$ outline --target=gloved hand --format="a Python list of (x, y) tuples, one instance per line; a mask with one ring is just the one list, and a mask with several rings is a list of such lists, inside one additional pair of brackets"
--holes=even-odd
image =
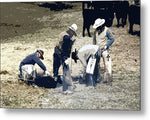
[(68, 66), (64, 61), (63, 68), (67, 68)]
[(67, 58), (64, 62), (64, 67), (66, 67), (67, 68), (69, 64), (70, 60), (70, 58)]
[(69, 58), (65, 60), (64, 62), (67, 66), (69, 64)]
[(49, 76), (50, 74), (46, 69), (45, 74), (45, 76)]
[(104, 51), (109, 47), (105, 46), (104, 46)]

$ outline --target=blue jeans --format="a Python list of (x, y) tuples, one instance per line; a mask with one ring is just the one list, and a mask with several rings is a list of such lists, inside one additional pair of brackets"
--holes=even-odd
[(23, 64), (21, 63), (20, 62), (19, 69), (20, 73), (20, 77), (22, 77), (22, 68)]
[(58, 72), (59, 68), (62, 64), (63, 63), (61, 58), (55, 53), (53, 55), (53, 76), (56, 77), (58, 76)]

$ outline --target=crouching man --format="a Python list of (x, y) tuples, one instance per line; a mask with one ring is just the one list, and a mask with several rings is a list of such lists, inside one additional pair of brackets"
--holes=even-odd
[(34, 83), (35, 78), (37, 77), (37, 73), (35, 68), (34, 66), (36, 62), (44, 72), (43, 73), (43, 74), (48, 75), (49, 75), (49, 73), (46, 68), (45, 66), (40, 59), (44, 60), (44, 56), (43, 58), (44, 52), (41, 50), (37, 50), (36, 52), (29, 55), (21, 61), (19, 68), (20, 74), (19, 73), (19, 78), (27, 82), (28, 83)]
[(84, 70), (82, 71), (86, 74), (83, 74), (83, 79), (85, 79), (86, 85), (89, 86), (95, 86), (96, 84), (97, 83), (101, 81), (100, 73), (99, 70), (100, 72), (99, 68), (100, 70), (99, 61), (100, 63), (101, 49), (100, 51), (99, 46), (95, 45), (86, 45), (84, 46), (80, 49), (77, 51), (75, 49), (75, 52), (72, 52), (72, 60), (73, 58), (76, 64), (78, 59), (82, 63)]

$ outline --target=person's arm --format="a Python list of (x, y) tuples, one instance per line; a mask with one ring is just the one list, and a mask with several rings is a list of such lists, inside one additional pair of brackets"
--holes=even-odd
[(93, 41), (93, 45), (96, 45), (96, 29), (94, 32)]
[(86, 61), (84, 57), (84, 53), (82, 52), (78, 52), (78, 56), (79, 60), (83, 66), (85, 69), (86, 67)]
[(114, 41), (114, 36), (111, 30), (109, 29), (108, 31), (107, 29), (106, 36), (108, 39), (107, 43), (106, 43), (105, 47), (109, 48), (113, 43)]
[(55, 55), (56, 53), (59, 57), (60, 59), (61, 57), (61, 52), (62, 52), (60, 48), (59, 50), (59, 46), (56, 46), (55, 49)]
[(46, 67), (45, 66), (42, 62), (38, 56), (39, 55), (35, 56), (34, 55), (34, 60), (40, 67), (43, 71), (46, 71)]

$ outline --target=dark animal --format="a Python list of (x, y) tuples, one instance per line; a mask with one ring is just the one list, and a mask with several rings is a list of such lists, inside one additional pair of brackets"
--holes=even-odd
[[(116, 1), (112, 2), (114, 3), (114, 12), (116, 13), (117, 23), (117, 28), (118, 26), (119, 28), (120, 24), (123, 28), (126, 24), (127, 16), (129, 8), (129, 2), (127, 1)], [(121, 20), (121, 25), (120, 23), (120, 18)]]
[(129, 8), (129, 25), (130, 23), (129, 32), (131, 34), (133, 34), (133, 25), (136, 24), (140, 25), (140, 6), (135, 5), (131, 5)]
[(51, 88), (56, 88), (57, 82), (53, 80), (55, 79), (50, 76), (46, 76), (48, 77), (37, 77), (35, 80), (35, 84), (40, 87)]
[(100, 2), (94, 1), (96, 2), (88, 3), (87, 3), (87, 7), (85, 10), (85, 4), (86, 4), (84, 1), (82, 4), (82, 8), (83, 12), (82, 10), (83, 18), (83, 32), (82, 34), (84, 38), (85, 34), (85, 29), (87, 29), (88, 35), (90, 37), (91, 37), (90, 30), (90, 26), (94, 24), (95, 20), (98, 18), (105, 19), (105, 25), (109, 27), (111, 26), (113, 22), (114, 14), (112, 7), (112, 2)]
[(82, 34), (84, 38), (85, 34), (85, 29), (87, 29), (88, 35), (90, 37), (91, 37), (90, 30), (90, 26), (94, 24), (95, 17), (94, 14), (94, 10), (90, 9), (84, 9), (83, 12), (83, 33)]
[(73, 6), (72, 5), (68, 5), (61, 2), (54, 2), (50, 3), (45, 3), (37, 5), (40, 7), (50, 8), (51, 11), (60, 11), (64, 9), (72, 9)]
[(97, 20), (97, 18), (101, 18), (105, 19), (105, 24), (108, 28), (109, 27), (113, 24), (114, 14), (113, 5), (113, 1), (104, 1), (98, 2), (100, 1), (94, 1), (93, 4), (94, 10), (94, 14), (96, 18)]

